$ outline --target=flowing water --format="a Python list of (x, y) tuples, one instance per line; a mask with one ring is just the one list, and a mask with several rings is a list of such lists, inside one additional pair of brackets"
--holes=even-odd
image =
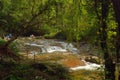
[[(46, 53), (51, 53), (52, 54), (54, 52), (70, 52), (72, 54), (77, 54), (79, 52), (80, 53), (76, 47), (71, 43), (68, 43), (64, 41), (62, 41), (51, 39), (37, 39), (33, 41), (26, 40), (24, 43), (25, 46), (31, 48), (32, 48), (31, 54), (35, 54)], [(101, 67), (101, 65), (93, 63), (87, 62), (84, 60), (83, 60), (85, 64), (85, 66), (79, 66), (70, 68), (70, 70), (75, 70), (84, 69), (91, 70), (96, 69)]]
[(97, 64), (93, 63), (87, 62), (84, 60), (83, 60), (85, 64), (85, 66), (81, 66), (70, 68), (70, 69), (75, 71), (76, 70), (84, 69), (87, 70), (97, 70), (101, 68), (102, 70), (102, 65)]
[(39, 40), (27, 43), (29, 42), (26, 42), (25, 44), (26, 46), (33, 47), (38, 47), (40, 49), (40, 53), (47, 53), (60, 52), (65, 52), (78, 53), (78, 49), (74, 47), (75, 46), (71, 43), (69, 43), (57, 40), (50, 40), (44, 39), (46, 40)]

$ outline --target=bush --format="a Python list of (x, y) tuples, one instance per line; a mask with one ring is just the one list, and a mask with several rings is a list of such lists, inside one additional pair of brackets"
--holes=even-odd
[(67, 35), (65, 31), (61, 31), (57, 33), (54, 37), (55, 38), (65, 40), (67, 39)]
[(9, 45), (9, 46), (12, 51), (16, 53), (20, 52), (19, 51), (19, 49), (17, 47), (17, 43), (13, 42)]
[[(47, 75), (48, 75), (48, 80), (60, 80), (64, 79), (67, 80), (71, 80), (69, 73), (68, 75), (68, 70), (64, 67), (58, 64), (54, 63), (35, 63), (37, 64), (33, 64), (32, 67), (35, 67), (33, 68), (39, 70), (43, 72)], [(54, 76), (53, 77), (53, 75), (54, 75)], [(52, 76), (52, 77), (51, 78), (51, 76)]]
[(0, 45), (4, 44), (6, 41), (1, 39), (0, 40)]
[[(19, 52), (19, 50), (16, 45), (18, 44), (14, 42), (13, 42), (9, 44), (9, 48), (14, 52), (17, 53)], [(4, 40), (0, 40), (0, 45), (2, 45), (7, 41)]]
[(68, 70), (60, 65), (52, 63), (32, 63), (28, 64), (24, 63), (26, 64), (14, 63), (14, 64), (10, 62), (8, 63), (9, 62), (5, 63), (4, 63), (0, 65), (4, 68), (0, 69), (1, 73), (0, 71), (0, 79), (3, 80), (71, 80), (70, 77), (70, 75), (68, 75)]

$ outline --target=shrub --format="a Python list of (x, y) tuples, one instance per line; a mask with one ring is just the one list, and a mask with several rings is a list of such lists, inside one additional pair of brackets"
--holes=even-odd
[(9, 45), (9, 46), (12, 51), (16, 53), (20, 52), (19, 51), (19, 49), (17, 47), (17, 43), (13, 42)]
[(4, 44), (6, 41), (1, 39), (0, 40), (0, 45)]
[[(9, 44), (9, 48), (14, 52), (17, 53), (19, 52), (19, 49), (17, 47), (17, 43), (13, 42)], [(1, 39), (0, 41), (0, 45), (3, 45), (6, 41)]]

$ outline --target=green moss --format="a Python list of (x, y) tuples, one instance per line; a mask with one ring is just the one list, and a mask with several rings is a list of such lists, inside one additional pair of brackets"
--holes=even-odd
[(4, 44), (6, 41), (1, 39), (0, 40), (0, 45)]
[(17, 44), (15, 42), (11, 42), (13, 43), (9, 44), (10, 49), (16, 53), (20, 52), (19, 51), (18, 47), (17, 49)]

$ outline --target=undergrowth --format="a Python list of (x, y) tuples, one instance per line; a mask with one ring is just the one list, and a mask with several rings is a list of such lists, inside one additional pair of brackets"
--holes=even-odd
[(24, 64), (20, 63), (6, 62), (0, 62), (0, 79), (3, 80), (71, 80), (69, 74), (68, 75), (68, 70), (60, 65), (59, 64), (51, 63), (38, 63)]

